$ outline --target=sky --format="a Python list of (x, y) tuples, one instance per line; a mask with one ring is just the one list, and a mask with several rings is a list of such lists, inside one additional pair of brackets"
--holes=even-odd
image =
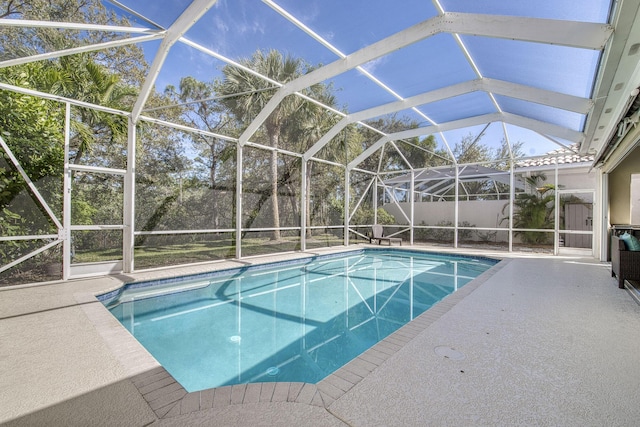
[[(311, 65), (327, 64), (404, 29), (438, 15), (438, 4), (447, 12), (485, 13), (555, 19), (576, 19), (588, 22), (606, 22), (609, 10), (609, 0), (584, 0), (578, 9), (574, 0), (524, 1), (484, 0), (403, 0), (400, 7), (390, 7), (389, 1), (355, 0), (276, 0), (219, 0), (184, 36), (190, 40), (233, 60), (247, 58), (258, 49), (274, 49), (304, 59)], [(355, 69), (332, 78), (340, 106), (352, 112), (466, 81), (479, 77), (457, 40), (450, 34), (439, 34), (363, 65), (364, 69), (390, 88), (394, 93), (384, 89)], [(460, 41), (471, 57), (481, 76), (505, 80), (582, 97), (590, 97), (599, 58), (597, 51), (467, 35), (461, 35)], [(181, 77), (192, 76), (206, 82), (218, 77), (225, 63), (178, 42), (171, 50), (156, 82), (159, 91), (168, 85), (178, 86)], [(404, 113), (427, 126), (429, 120), (440, 123), (497, 111), (492, 99), (483, 92), (476, 92), (418, 107), (422, 115), (409, 110)], [(584, 116), (512, 98), (495, 97), (503, 111), (521, 114), (582, 131)], [(181, 14), (189, 2), (184, 0), (120, 0), (126, 5), (166, 28)], [(525, 141), (525, 154), (537, 155), (559, 148), (556, 144), (534, 133), (507, 125), (511, 141)], [(334, 51), (320, 44), (277, 12), (278, 7), (285, 9), (332, 46)], [(482, 140), (497, 145), (504, 137), (502, 126), (491, 125)], [(481, 130), (481, 126), (445, 133), (444, 138), (452, 145), (462, 137)], [(152, 42), (143, 46), (150, 64), (160, 43)], [(138, 20), (139, 25), (150, 25)]]

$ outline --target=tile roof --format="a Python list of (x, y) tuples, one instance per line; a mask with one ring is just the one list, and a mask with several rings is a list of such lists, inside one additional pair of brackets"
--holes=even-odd
[(582, 155), (578, 154), (578, 144), (573, 144), (568, 147), (556, 149), (538, 157), (529, 158), (517, 161), (517, 167), (521, 168), (528, 167), (545, 166), (568, 164), (583, 164), (580, 166), (584, 166), (594, 161), (594, 155)]

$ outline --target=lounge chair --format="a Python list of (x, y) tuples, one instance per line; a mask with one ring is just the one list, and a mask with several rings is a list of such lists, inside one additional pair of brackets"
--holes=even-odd
[(391, 247), (391, 242), (399, 242), (400, 246), (402, 246), (402, 239), (397, 237), (383, 237), (383, 225), (372, 225), (372, 235), (369, 240), (372, 244), (375, 240), (380, 245), (382, 241), (387, 241)]

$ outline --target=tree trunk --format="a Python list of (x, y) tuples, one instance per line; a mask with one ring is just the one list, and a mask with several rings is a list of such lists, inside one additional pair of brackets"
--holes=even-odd
[(81, 146), (80, 145), (77, 151), (73, 163), (76, 165), (80, 164), (81, 159), (83, 155), (83, 150)]
[(211, 203), (213, 226), (215, 229), (219, 228), (219, 221), (218, 204), (217, 202), (218, 198), (215, 193), (216, 185), (216, 166), (217, 168), (216, 159), (216, 146), (215, 142), (209, 142), (210, 152), (210, 163), (209, 170), (210, 188), (212, 191)]
[[(274, 230), (272, 236), (272, 240), (280, 240), (281, 236), (279, 228), (280, 226), (279, 212), (278, 195), (278, 154), (276, 150), (271, 151), (270, 164), (271, 195), (273, 226)], [(279, 127), (275, 127), (271, 128), (268, 128), (268, 132), (271, 145), (274, 149), (278, 149), (279, 137)]]
[(296, 194), (296, 189), (294, 189), (291, 183), (287, 182), (286, 187), (288, 192), (287, 197), (287, 199), (289, 202), (291, 209), (293, 220), (301, 218), (300, 217), (300, 211), (296, 202), (296, 197), (292, 196)]
[(310, 193), (311, 179), (312, 174), (313, 162), (307, 162), (306, 177), (305, 176), (306, 183), (305, 181), (306, 191), (306, 200), (302, 201), (305, 203), (306, 211), (306, 219), (305, 217), (306, 225), (306, 237), (311, 239), (312, 235), (312, 230), (309, 228), (311, 225)]

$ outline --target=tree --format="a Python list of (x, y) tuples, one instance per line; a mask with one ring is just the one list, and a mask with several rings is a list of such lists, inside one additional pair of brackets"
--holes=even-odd
[[(141, 48), (133, 44), (116, 48), (65, 56), (41, 63), (41, 70), (32, 88), (57, 95), (126, 111), (134, 104), (137, 90), (144, 78), (148, 67)], [(121, 34), (102, 31), (85, 31), (39, 27), (26, 31), (21, 28), (0, 28), (0, 43), (4, 46), (0, 58), (6, 59), (60, 50), (87, 44), (104, 42), (120, 38)], [(0, 3), (0, 14), (12, 18), (64, 22), (90, 22), (95, 24), (128, 26), (127, 18), (118, 18), (113, 11), (108, 11), (99, 0), (34, 0), (30, 1), (5, 1)], [(126, 118), (84, 108), (73, 108), (72, 128), (73, 132), (71, 143), (75, 163), (80, 163), (92, 145), (102, 144), (103, 149), (126, 136)], [(123, 167), (121, 160), (117, 166)], [(104, 153), (110, 155), (108, 148)]]
[(481, 136), (475, 137), (470, 133), (455, 144), (452, 151), (458, 163), (458, 164), (486, 162), (491, 161), (493, 157), (491, 148), (485, 145), (480, 144)]
[[(101, 25), (130, 26), (128, 19), (118, 17), (114, 11), (107, 10), (100, 0), (0, 0), (0, 17), (5, 18), (57, 22), (88, 22)], [(8, 59), (84, 45), (100, 43), (120, 38), (122, 34), (106, 31), (84, 31), (39, 27), (26, 30), (12, 27), (0, 27), (0, 59)], [(123, 46), (92, 52), (91, 57), (99, 64), (106, 67), (112, 72), (118, 74), (123, 83), (138, 86), (145, 79), (147, 67), (143, 51), (135, 44)]]
[[(56, 215), (60, 215), (62, 208), (62, 177), (64, 146), (63, 130), (64, 108), (58, 103), (14, 92), (0, 91), (0, 135), (20, 164), (27, 175), (45, 198)], [(0, 148), (0, 236), (10, 236), (52, 234), (57, 232), (54, 224), (6, 153)], [(24, 66), (0, 69), (0, 79), (11, 84), (32, 87), (38, 73), (42, 68), (40, 64), (28, 64)], [(33, 242), (23, 240), (3, 242), (0, 246), (0, 257), (5, 263), (16, 259), (34, 249)]]
[[(272, 85), (263, 79), (240, 68), (229, 65), (222, 69), (224, 77), (218, 88), (217, 92), (224, 97), (220, 100), (236, 118), (238, 122), (246, 124), (251, 122), (270, 100), (274, 92)], [(291, 116), (307, 102), (300, 97), (292, 95), (283, 99), (264, 122), (264, 130), (269, 144), (273, 149), (270, 154), (269, 166), (270, 176), (270, 189), (268, 194), (271, 201), (271, 209), (273, 228), (272, 240), (280, 239), (280, 217), (278, 197), (278, 151), (285, 128), (288, 124)], [(263, 75), (283, 84), (293, 80), (308, 72), (309, 68), (301, 59), (283, 55), (279, 51), (273, 50), (266, 52), (260, 50), (255, 52), (251, 58), (239, 61), (241, 64)]]
[[(137, 136), (136, 175), (136, 229), (144, 231), (153, 231), (161, 229), (184, 229), (195, 222), (201, 212), (206, 211), (195, 206), (187, 207), (181, 203), (183, 191), (193, 186), (189, 176), (185, 176), (183, 171), (187, 170), (192, 163), (182, 155), (185, 149), (182, 132), (163, 126), (150, 123), (139, 125)], [(136, 236), (135, 246), (141, 246), (146, 242), (147, 235)], [(177, 121), (175, 116), (171, 118)]]
[[(57, 103), (14, 92), (0, 91), (0, 129), (3, 138), (31, 180), (39, 185), (48, 185), (40, 191), (57, 196), (58, 200), (51, 200), (52, 205), (61, 207), (61, 197), (59, 187), (62, 175), (64, 150), (63, 137), (64, 108)], [(10, 164), (6, 156), (7, 168), (0, 168), (0, 209), (7, 208), (21, 192), (26, 189), (24, 180)], [(34, 87), (44, 70), (41, 64), (28, 64), (24, 66), (0, 69), (0, 79), (11, 84), (26, 87)], [(28, 210), (19, 214), (28, 218), (28, 223), (33, 223), (35, 213)]]
[(450, 163), (450, 158), (446, 151), (437, 148), (437, 141), (433, 135), (428, 136), (419, 140), (407, 141), (401, 141), (400, 147), (403, 147), (403, 154), (415, 169), (419, 169), (427, 167), (435, 167), (444, 165)]
[[(525, 178), (526, 185), (533, 191), (518, 194), (514, 201), (513, 227), (517, 229), (549, 229), (553, 227), (553, 218), (555, 207), (555, 186), (552, 184), (544, 184), (547, 176), (543, 173), (539, 173)], [(545, 244), (549, 242), (549, 233), (541, 231), (515, 231), (515, 235), (519, 235), (524, 243), (533, 244)], [(508, 203), (503, 209), (503, 214), (508, 205)], [(506, 216), (503, 220), (509, 220)]]
[[(295, 151), (303, 153), (314, 145), (330, 129), (338, 122), (338, 117), (317, 104), (309, 102), (303, 102), (297, 110), (293, 112), (283, 133), (283, 139), (287, 147)], [(311, 204), (312, 184), (317, 195), (322, 195), (322, 198), (329, 197), (331, 193), (335, 192), (335, 180), (330, 176), (318, 176), (314, 171), (318, 162), (308, 161), (306, 170), (305, 183), (307, 191), (307, 198), (301, 202), (305, 204), (306, 217), (304, 220), (307, 225), (312, 225), (312, 215), (322, 212), (319, 208), (322, 203), (316, 203), (313, 210)], [(344, 131), (324, 147), (324, 154), (333, 161), (345, 163), (348, 141), (343, 137)], [(337, 102), (334, 95), (332, 86), (322, 85), (315, 85), (309, 88), (308, 94), (313, 98), (330, 107), (335, 107)], [(286, 184), (291, 194), (295, 193), (295, 180), (288, 180)], [(285, 168), (294, 168), (298, 166), (298, 160), (285, 162)], [(312, 230), (307, 227), (306, 238), (312, 237)], [(325, 223), (326, 218), (322, 218), (320, 222)]]
[[(198, 155), (194, 160), (195, 165), (200, 167), (203, 175), (206, 169), (206, 175), (198, 178), (206, 181), (207, 189), (219, 195), (209, 196), (207, 213), (211, 214), (212, 224), (206, 226), (216, 228), (221, 227), (221, 214), (229, 215), (233, 226), (235, 222), (235, 175), (230, 171), (224, 171), (224, 166), (226, 162), (235, 158), (235, 145), (220, 138), (196, 133), (184, 133), (185, 137), (190, 141)], [(213, 133), (237, 136), (238, 132), (235, 121), (227, 109), (215, 97), (216, 88), (219, 82), (202, 82), (190, 76), (181, 79), (178, 91), (172, 86), (166, 87), (165, 92), (174, 102), (182, 103), (182, 120), (192, 127), (206, 130)], [(225, 200), (219, 196), (224, 194), (231, 197), (232, 211), (227, 210), (229, 200)]]
[[(48, 90), (52, 93), (98, 105), (126, 111), (133, 105), (137, 92), (136, 88), (121, 83), (119, 76), (98, 63), (87, 54), (80, 54), (61, 58), (56, 64), (54, 71), (57, 83)], [(69, 144), (76, 151), (73, 155), (73, 163), (79, 164), (96, 143), (108, 146), (119, 140), (121, 146), (125, 144), (127, 133), (127, 121), (125, 117), (87, 108), (74, 108), (72, 118), (72, 136)]]
[[(374, 224), (374, 209), (363, 209), (355, 212), (352, 221), (355, 224)], [(377, 208), (377, 219), (376, 223), (386, 225), (392, 225), (396, 223), (395, 217), (382, 208)]]
[[(134, 89), (144, 78), (147, 66), (141, 49), (133, 44), (98, 52), (90, 52), (0, 69), (0, 81), (23, 87), (125, 110), (134, 103), (136, 93)], [(62, 185), (64, 142), (64, 105), (1, 90), (0, 115), (0, 127), (8, 144), (23, 168), (57, 215), (62, 215)], [(92, 155), (91, 163), (111, 167), (124, 167), (123, 147), (126, 140), (126, 118), (72, 106), (71, 157), (75, 162), (86, 161), (91, 146), (99, 148)], [(31, 29), (0, 27), (1, 59), (8, 59), (69, 48), (119, 38), (120, 34), (39, 27)], [(98, 24), (128, 25), (127, 19), (119, 19), (97, 0), (34, 0), (0, 2), (0, 15), (10, 18), (65, 22), (90, 22)], [(73, 223), (90, 223), (94, 216), (106, 215), (118, 207), (103, 192), (83, 191), (82, 186), (74, 185)], [(16, 198), (25, 187), (19, 175), (9, 167), (3, 167), (2, 206), (16, 206)], [(52, 224), (42, 224), (42, 219), (34, 219), (38, 209), (24, 207), (12, 223), (21, 223), (21, 234), (51, 234)], [(5, 215), (5, 219), (16, 217)]]
[[(410, 168), (419, 168), (426, 164), (428, 160), (433, 153), (429, 150), (435, 147), (435, 143), (431, 146), (430, 142), (436, 142), (432, 139), (426, 138), (422, 141), (417, 137), (400, 141), (387, 142), (380, 152), (383, 156), (383, 160), (380, 166), (382, 170), (386, 171), (393, 170), (406, 170)], [(367, 124), (385, 134), (392, 134), (406, 130), (418, 128), (418, 123), (403, 116), (393, 114), (374, 120), (368, 120)], [(360, 128), (364, 143), (368, 145), (379, 139), (382, 135), (367, 128)], [(361, 168), (377, 171), (379, 162), (378, 156), (371, 156), (362, 162)], [(399, 152), (394, 146), (404, 148)], [(368, 148), (363, 145), (363, 149)], [(410, 163), (408, 165), (405, 159)]]
[(509, 144), (506, 139), (502, 139), (501, 142), (500, 147), (495, 150), (493, 157), (496, 163), (496, 167), (503, 170), (509, 170), (509, 161), (511, 158), (516, 159), (523, 157), (525, 154), (523, 150), (524, 142), (518, 141)]

